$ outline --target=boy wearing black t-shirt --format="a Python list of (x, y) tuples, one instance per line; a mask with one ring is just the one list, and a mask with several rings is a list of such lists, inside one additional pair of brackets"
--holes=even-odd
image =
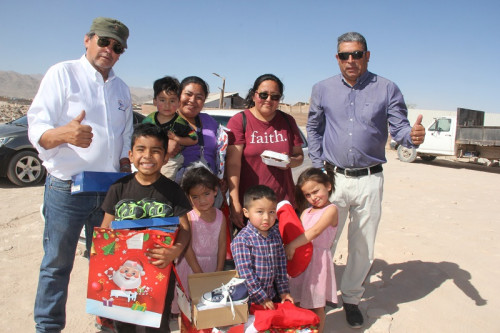
[[(134, 210), (130, 208), (130, 202), (146, 202), (155, 209), (147, 209), (147, 213), (142, 210), (140, 218), (158, 217), (150, 214), (162, 214), (162, 217), (179, 216), (179, 229), (175, 243), (171, 248), (156, 247), (147, 251), (146, 255), (151, 258), (151, 263), (163, 269), (182, 253), (190, 239), (190, 226), (186, 215), (192, 208), (189, 201), (179, 185), (161, 174), (161, 167), (169, 160), (166, 156), (168, 141), (166, 134), (157, 126), (153, 124), (140, 124), (135, 127), (132, 137), (131, 150), (128, 157), (138, 171), (120, 179), (111, 186), (102, 205), (105, 214), (101, 227), (109, 228), (116, 215), (127, 214), (134, 214)], [(174, 274), (170, 274), (170, 278), (160, 328), (145, 327), (145, 332), (170, 332), (169, 327), (170, 310), (173, 297), (175, 281)], [(115, 327), (118, 332), (135, 332), (136, 325), (122, 322), (115, 321)]]

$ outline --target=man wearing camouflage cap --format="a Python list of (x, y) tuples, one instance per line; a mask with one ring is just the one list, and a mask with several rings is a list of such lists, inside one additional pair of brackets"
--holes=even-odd
[(43, 238), (44, 254), (40, 268), (39, 282), (35, 303), (34, 316), (37, 332), (59, 332), (64, 329), (66, 318), (65, 311), (69, 280), (80, 232), (85, 225), (87, 250), (90, 254), (93, 227), (100, 226), (104, 213), (100, 207), (105, 196), (101, 193), (71, 195), (71, 177), (83, 171), (130, 172), (129, 152), (133, 117), (130, 92), (128, 86), (116, 76), (112, 68), (126, 48), (129, 30), (123, 23), (115, 19), (98, 17), (93, 22), (88, 33), (84, 37), (86, 52), (80, 59), (67, 61), (52, 66), (44, 76), (37, 94), (28, 112), (29, 138), (38, 151), (48, 174), (46, 178), (43, 211), (45, 226)]

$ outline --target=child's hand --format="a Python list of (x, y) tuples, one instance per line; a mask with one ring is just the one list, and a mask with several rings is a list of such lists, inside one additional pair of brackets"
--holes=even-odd
[(242, 208), (239, 202), (235, 202), (233, 201), (230, 207), (230, 219), (233, 224), (239, 228), (241, 228), (245, 227)]
[(294, 249), (296, 248), (290, 245), (292, 244), (289, 244), (285, 246), (285, 251), (287, 259), (288, 260), (292, 260), (293, 257), (296, 249)]
[(155, 244), (154, 243), (154, 248), (150, 249), (147, 249), (146, 255), (150, 258), (150, 263), (156, 266), (158, 266), (158, 268), (164, 268), (170, 264), (175, 258), (176, 257), (172, 249), (173, 248), (165, 248), (159, 245)]
[(168, 131), (168, 135), (167, 133), (169, 140), (176, 140), (176, 136), (172, 131)]
[(260, 305), (264, 307), (264, 309), (274, 310), (275, 308), (273, 302), (269, 299), (267, 299)]
[(115, 215), (112, 215), (108, 213), (105, 213), (103, 220), (101, 224), (101, 228), (111, 228), (111, 222), (115, 219)]
[(281, 303), (284, 303), (285, 301), (289, 301), (293, 304), (294, 304), (294, 300), (293, 299), (289, 293), (287, 293), (279, 295), (281, 296)]
[(174, 140), (169, 140), (168, 143), (167, 155), (170, 157), (174, 157), (180, 152), (182, 148), (180, 144), (176, 143), (178, 142)]

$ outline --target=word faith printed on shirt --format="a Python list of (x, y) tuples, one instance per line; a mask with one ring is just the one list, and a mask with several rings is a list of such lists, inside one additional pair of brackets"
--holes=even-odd
[(281, 133), (280, 133), (276, 130), (274, 130), (274, 131), (268, 134), (269, 133), (264, 133), (263, 135), (259, 135), (259, 131), (253, 131), (251, 134), (251, 139), (250, 143), (252, 144), (259, 143), (257, 144), (263, 143), (265, 144), (270, 143), (285, 142), (289, 139)]

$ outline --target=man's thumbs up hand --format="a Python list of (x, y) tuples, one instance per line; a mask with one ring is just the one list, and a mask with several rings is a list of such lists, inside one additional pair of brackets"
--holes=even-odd
[(417, 119), (414, 125), (414, 126), (418, 125), (422, 125), (421, 124), (423, 117), (423, 115), (419, 114), (421, 115), (418, 115)]
[(85, 117), (85, 111), (82, 109), (81, 113), (67, 124), (67, 143), (69, 143), (82, 148), (86, 148), (90, 146), (92, 139), (93, 135), (91, 126), (87, 125), (83, 125), (81, 124)]
[(73, 120), (79, 123), (81, 123), (85, 117), (85, 112), (83, 109), (80, 114), (76, 117)]
[(423, 117), (420, 113), (420, 115), (418, 115), (417, 119), (411, 130), (411, 139), (414, 145), (419, 145), (423, 143), (425, 138), (425, 128), (421, 125)]

